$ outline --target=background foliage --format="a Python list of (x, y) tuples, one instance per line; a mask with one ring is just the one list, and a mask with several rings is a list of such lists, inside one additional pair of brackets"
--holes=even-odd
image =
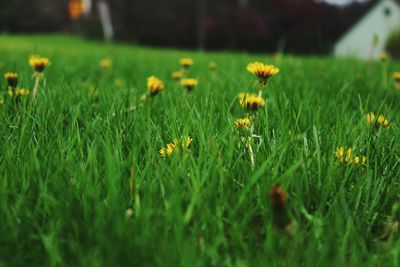
[[(272, 52), (281, 51), (303, 53), (325, 53), (330, 52), (334, 42), (358, 20), (377, 0), (365, 1), (361, 3), (356, 2), (345, 7), (338, 7), (309, 0), (281, 0), (277, 1), (267, 0), (167, 0), (113, 0), (108, 2), (111, 8), (116, 37), (120, 40), (154, 46), (190, 48), (204, 48), (214, 50), (228, 50), (267, 51)], [(14, 33), (67, 31), (81, 34), (93, 38), (102, 38), (100, 24), (97, 17), (96, 0), (94, 2), (91, 15), (83, 18), (77, 23), (72, 23), (68, 18), (68, 0), (34, 0), (30, 1), (20, 0), (3, 0), (0, 4), (0, 26), (3, 31)]]

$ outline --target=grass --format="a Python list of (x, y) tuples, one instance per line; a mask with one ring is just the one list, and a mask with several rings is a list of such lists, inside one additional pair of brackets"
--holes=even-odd
[[(34, 82), (28, 60), (30, 54), (39, 54), (49, 57), (52, 63), (46, 70), (36, 103), (28, 95), (15, 105), (7, 95), (6, 81), (2, 78), (1, 89), (4, 94), (4, 103), (0, 110), (0, 266), (292, 266), (399, 266), (400, 244), (396, 230), (398, 218), (391, 216), (393, 206), (399, 202), (400, 152), (399, 110), (400, 91), (395, 89), (392, 80), (386, 87), (383, 63), (331, 58), (253, 55), (238, 53), (207, 53), (100, 44), (64, 36), (0, 36), (1, 76), (6, 71), (18, 71), (21, 86), (32, 89)], [(272, 63), (280, 68), (280, 73), (272, 78), (263, 94), (269, 101), (258, 113), (254, 125), (254, 133), (262, 137), (253, 143), (255, 164), (252, 170), (249, 157), (234, 126), (235, 119), (246, 115), (235, 97), (241, 92), (259, 92), (256, 80), (246, 69), (246, 64), (255, 60)], [(297, 228), (291, 236), (274, 226), (269, 191), (279, 182), (287, 193), (290, 217), (297, 222)], [(190, 76), (199, 78), (199, 84), (189, 96), (169, 74), (179, 68), (178, 60), (185, 56), (192, 57), (195, 63), (190, 70)], [(164, 159), (159, 154), (160, 147), (184, 135), (189, 135), (194, 139), (188, 152)], [(341, 146), (354, 148), (354, 153), (367, 156), (365, 168), (339, 164), (334, 151)], [(151, 100), (143, 101), (140, 97), (147, 92), (146, 79), (153, 74), (165, 81), (166, 89)], [(370, 111), (383, 114), (391, 121), (390, 127), (378, 129), (365, 123), (365, 115)], [(99, 61), (106, 56), (113, 59), (113, 67), (105, 72), (99, 68)], [(400, 68), (398, 62), (388, 62), (388, 74)], [(209, 61), (218, 62), (218, 69), (213, 73), (206, 67)], [(381, 238), (390, 225), (392, 230), (387, 241)], [(133, 215), (127, 219), (126, 212), (129, 208)], [(126, 111), (134, 105), (136, 110)]]

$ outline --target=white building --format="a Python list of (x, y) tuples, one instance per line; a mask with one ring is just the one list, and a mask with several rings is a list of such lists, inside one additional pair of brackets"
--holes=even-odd
[[(400, 28), (400, 6), (395, 0), (381, 0), (375, 5), (353, 26), (336, 42), (334, 49), (334, 54), (337, 56), (343, 56), (356, 57), (365, 59), (372, 58), (378, 58), (380, 53), (384, 50), (385, 41), (394, 29)], [(378, 40), (373, 47), (373, 40), (375, 39)]]

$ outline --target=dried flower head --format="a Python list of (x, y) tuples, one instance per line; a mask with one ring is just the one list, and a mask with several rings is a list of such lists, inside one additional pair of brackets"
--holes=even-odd
[(179, 62), (181, 66), (185, 68), (186, 69), (193, 65), (193, 59), (189, 58), (181, 58)]
[(247, 70), (259, 78), (260, 83), (265, 84), (269, 78), (275, 75), (279, 72), (279, 68), (276, 67), (272, 65), (268, 65), (260, 62), (252, 62), (254, 63), (249, 63), (247, 66)]
[(264, 106), (265, 106), (266, 102), (264, 99), (256, 94), (254, 94), (240, 93), (239, 96), (240, 105), (246, 109), (255, 111)]
[(273, 224), (285, 233), (291, 236), (295, 234), (297, 227), (296, 221), (291, 219), (289, 215), (287, 204), (287, 197), (285, 192), (283, 188), (280, 184), (275, 184), (272, 188), (269, 195), (271, 201), (272, 209), (272, 214)]
[(196, 79), (190, 78), (186, 78), (181, 80), (181, 85), (186, 88), (189, 92), (193, 90), (198, 84), (198, 80)]
[(35, 72), (40, 73), (42, 73), (45, 69), (50, 63), (49, 59), (44, 57), (36, 56), (38, 55), (32, 55), (29, 60), (29, 64), (31, 65)]
[(150, 76), (147, 80), (147, 86), (151, 96), (155, 96), (156, 95), (163, 90), (164, 90), (165, 86), (163, 81), (162, 81), (158, 78), (154, 76)]
[(6, 72), (4, 76), (7, 81), (8, 85), (8, 86), (13, 88), (17, 87), (18, 81), (18, 74), (16, 73), (10, 72)]
[(286, 194), (284, 190), (280, 184), (276, 184), (272, 189), (270, 192), (270, 197), (272, 204), (274, 208), (283, 208), (285, 207), (287, 202), (287, 198)]

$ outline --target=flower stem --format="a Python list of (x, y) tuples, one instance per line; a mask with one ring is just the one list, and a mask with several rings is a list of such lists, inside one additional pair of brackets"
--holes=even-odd
[(40, 76), (36, 76), (35, 79), (35, 83), (32, 94), (33, 99), (35, 100), (38, 92), (39, 83), (40, 81)]
[(251, 165), (251, 168), (254, 169), (255, 163), (254, 154), (251, 143), (251, 137), (250, 137), (247, 143), (247, 147), (249, 152)]
[(383, 75), (383, 85), (384, 89), (388, 89), (388, 67), (386, 62), (384, 62), (383, 65), (382, 69)]

